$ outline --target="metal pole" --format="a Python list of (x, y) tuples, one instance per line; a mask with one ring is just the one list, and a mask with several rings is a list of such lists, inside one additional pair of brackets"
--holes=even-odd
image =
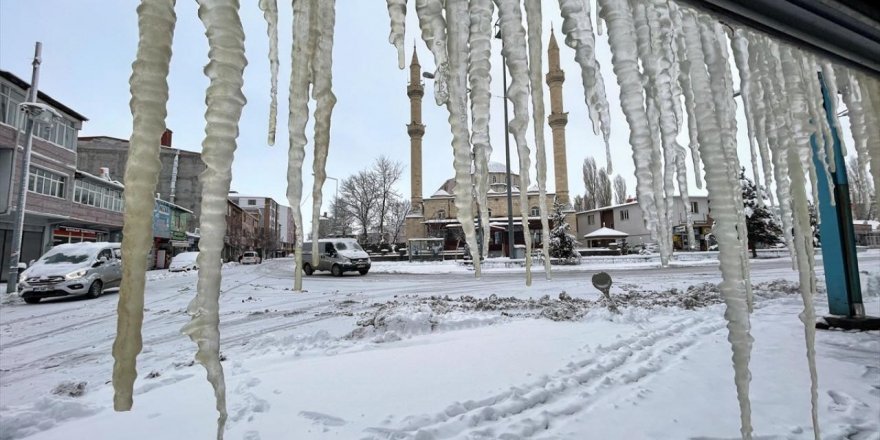
[(512, 187), (511, 171), (510, 158), (510, 136), (508, 110), (507, 81), (507, 75), (506, 64), (502, 62), (504, 97), (504, 112), (505, 134), (506, 173), (507, 199), (508, 223), (508, 257), (512, 258), (514, 254), (514, 240), (513, 222)]
[[(13, 229), (9, 270), (8, 274), (7, 293), (17, 292), (18, 276), (18, 268), (21, 258), (21, 246), (26, 207), (31, 150), (33, 137), (34, 121), (30, 114), (25, 113), (26, 123), (25, 142), (20, 176), (16, 218)], [(28, 92), (27, 102), (36, 104), (38, 92), (39, 70), (41, 62), (41, 42), (36, 42), (32, 74), (31, 86)], [(20, 129), (15, 126), (16, 132)]]

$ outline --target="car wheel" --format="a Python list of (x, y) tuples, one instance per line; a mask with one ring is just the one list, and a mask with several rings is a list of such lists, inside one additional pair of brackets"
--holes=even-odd
[(314, 271), (311, 265), (307, 263), (303, 265), (303, 271), (307, 276), (311, 276), (312, 275)]
[(335, 276), (339, 277), (343, 276), (343, 271), (341, 267), (341, 266), (335, 264), (335, 265), (332, 266), (331, 271), (332, 275)]
[(98, 281), (93, 282), (90, 287), (87, 293), (87, 296), (92, 299), (98, 298), (102, 292), (102, 284), (100, 280), (96, 280)]
[(367, 274), (369, 271), (369, 269), (361, 269), (357, 271), (362, 275), (362, 276)]
[(41, 298), (35, 297), (28, 297), (24, 298), (25, 303), (30, 304), (36, 304), (40, 302)]

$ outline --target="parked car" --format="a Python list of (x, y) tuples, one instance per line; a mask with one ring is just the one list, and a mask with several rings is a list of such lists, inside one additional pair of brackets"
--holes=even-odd
[(354, 239), (320, 239), (318, 243), (320, 254), (318, 267), (312, 267), (312, 242), (303, 242), (303, 272), (307, 275), (311, 275), (316, 271), (329, 271), (335, 276), (342, 276), (344, 272), (356, 271), (365, 276), (370, 271), (371, 263), (369, 256)]
[(83, 242), (58, 245), (51, 249), (32, 265), (20, 274), (18, 291), (27, 304), (37, 304), (42, 298), (79, 295), (85, 295), (93, 299), (101, 295), (104, 289), (120, 286), (122, 275), (121, 244), (104, 242), (96, 243)]
[(243, 253), (239, 263), (244, 264), (261, 264), (262, 260), (258, 253), (253, 251), (248, 251)]
[(173, 257), (168, 269), (171, 272), (198, 270), (198, 266), (196, 260), (200, 252), (183, 252)]

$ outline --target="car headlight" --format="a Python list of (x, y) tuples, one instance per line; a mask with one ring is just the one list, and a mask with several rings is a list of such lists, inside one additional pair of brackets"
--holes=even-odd
[(28, 274), (24, 272), (19, 275), (19, 283), (25, 283), (25, 281), (28, 277)]
[(83, 277), (88, 273), (87, 269), (82, 269), (69, 273), (65, 276), (66, 279), (71, 280)]

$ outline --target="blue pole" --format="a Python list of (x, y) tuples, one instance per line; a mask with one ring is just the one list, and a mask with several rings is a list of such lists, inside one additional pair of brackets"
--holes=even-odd
[(832, 194), (826, 175), (822, 170), (824, 166), (819, 159), (818, 151), (821, 147), (815, 135), (810, 138), (813, 152), (813, 160), (817, 170), (816, 174), (819, 197), (818, 206), (820, 217), (819, 229), (824, 270), (830, 314), (849, 317), (863, 317), (865, 313), (861, 294), (857, 259), (845, 159), (842, 153), (839, 136), (833, 124), (833, 109), (831, 105), (831, 98), (820, 73), (819, 78), (824, 100), (824, 107), (831, 130), (834, 158), (836, 165), (835, 172), (830, 174), (835, 187)]

